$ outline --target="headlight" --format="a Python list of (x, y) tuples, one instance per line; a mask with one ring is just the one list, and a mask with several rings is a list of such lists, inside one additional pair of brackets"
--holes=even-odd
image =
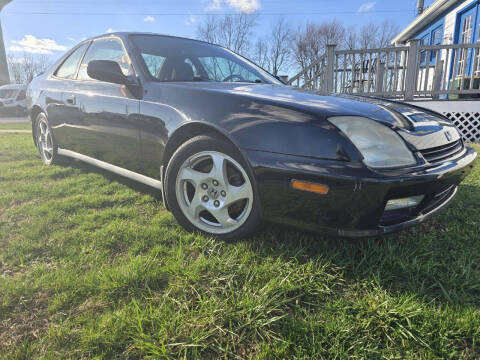
[(339, 128), (352, 142), (360, 152), (364, 158), (364, 163), (368, 166), (375, 168), (380, 168), (395, 167), (413, 165), (416, 161), (412, 153), (398, 134), (386, 126), (368, 118), (348, 116), (329, 117), (329, 121)]

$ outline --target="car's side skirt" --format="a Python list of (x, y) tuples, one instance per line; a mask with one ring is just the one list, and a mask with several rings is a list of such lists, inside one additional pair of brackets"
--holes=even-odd
[(90, 164), (106, 170), (116, 174), (133, 180), (144, 184), (160, 190), (163, 190), (161, 181), (140, 174), (111, 164), (76, 152), (69, 150), (58, 148), (57, 152), (60, 155), (65, 156), (79, 160)]

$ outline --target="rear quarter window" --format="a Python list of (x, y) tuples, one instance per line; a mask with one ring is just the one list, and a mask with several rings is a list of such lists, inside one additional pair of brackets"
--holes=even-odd
[(75, 78), (78, 65), (85, 51), (88, 46), (88, 43), (86, 43), (77, 48), (63, 63), (55, 72), (55, 76), (66, 79), (73, 79)]

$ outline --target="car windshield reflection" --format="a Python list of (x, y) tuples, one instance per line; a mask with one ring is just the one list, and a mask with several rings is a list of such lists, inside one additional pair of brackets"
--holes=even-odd
[(254, 84), (265, 83), (281, 85), (282, 83), (266, 71), (242, 57), (222, 47), (194, 40), (148, 35), (133, 35), (133, 40), (143, 61), (145, 71), (153, 81), (164, 82), (190, 82), (194, 81), (228, 83), (250, 83)]

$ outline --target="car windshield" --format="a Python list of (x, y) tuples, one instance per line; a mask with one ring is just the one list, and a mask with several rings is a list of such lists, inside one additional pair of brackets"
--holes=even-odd
[(135, 35), (131, 37), (143, 61), (146, 69), (153, 80), (166, 82), (179, 81), (202, 81), (225, 82), (269, 83), (282, 84), (277, 79), (256, 65), (240, 56), (222, 47), (198, 41), (163, 36), (147, 35)]
[(19, 90), (13, 89), (0, 89), (0, 98), (7, 99), (14, 98), (16, 95), (18, 91)]

